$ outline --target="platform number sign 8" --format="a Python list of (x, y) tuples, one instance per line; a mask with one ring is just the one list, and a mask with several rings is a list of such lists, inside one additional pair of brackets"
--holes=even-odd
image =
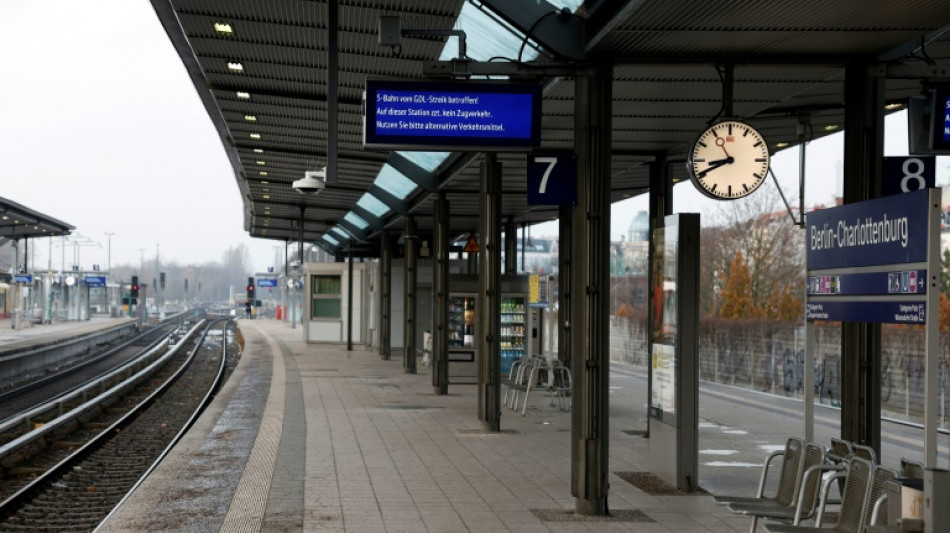
[(552, 153), (529, 154), (527, 162), (527, 205), (576, 205), (577, 174), (576, 160), (572, 152)]
[(935, 186), (935, 175), (936, 161), (934, 156), (897, 156), (897, 157), (884, 157), (884, 171), (882, 187), (882, 195), (885, 196), (910, 192)]

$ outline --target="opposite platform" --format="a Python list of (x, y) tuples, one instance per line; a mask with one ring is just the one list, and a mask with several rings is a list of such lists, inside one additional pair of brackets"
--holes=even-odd
[[(525, 418), (504, 408), (501, 434), (484, 433), (476, 416), (476, 388), (471, 385), (452, 385), (448, 396), (434, 396), (428, 367), (419, 367), (420, 374), (405, 374), (400, 360), (382, 361), (375, 352), (303, 343), (300, 330), (272, 320), (241, 321), (240, 326), (247, 342), (241, 362), (214, 402), (174, 451), (100, 530), (105, 531), (286, 531), (411, 532), (502, 531), (525, 532), (570, 531), (709, 532), (748, 531), (749, 521), (713, 504), (711, 495), (651, 495), (637, 488), (614, 473), (650, 471), (646, 440), (617, 430), (611, 437), (611, 519), (576, 517), (570, 489), (570, 414), (550, 405), (551, 399), (539, 393)], [(757, 467), (738, 479), (737, 492), (753, 493), (758, 473)], [(612, 412), (611, 428), (630, 427), (630, 416)]]

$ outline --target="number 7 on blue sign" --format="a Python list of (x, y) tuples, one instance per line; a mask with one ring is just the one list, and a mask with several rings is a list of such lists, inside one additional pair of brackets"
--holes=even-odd
[(563, 153), (529, 154), (527, 164), (527, 205), (576, 205), (577, 174), (576, 161), (573, 153)]

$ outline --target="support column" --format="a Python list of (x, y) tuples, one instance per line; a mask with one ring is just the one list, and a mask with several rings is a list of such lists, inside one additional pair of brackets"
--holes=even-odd
[[(654, 274), (653, 269), (655, 252), (653, 240), (653, 233), (665, 216), (672, 214), (673, 210), (672, 178), (666, 153), (657, 153), (650, 169), (650, 187), (648, 200), (649, 210), (648, 256), (647, 265), (648, 278), (647, 287), (651, 289), (654, 285)], [(648, 372), (647, 385), (646, 405), (650, 406), (652, 395), (652, 379), (653, 369), (652, 365), (647, 365)], [(647, 325), (653, 324), (655, 309), (650, 305), (651, 299), (647, 297)], [(648, 344), (648, 360), (652, 359), (652, 341), (651, 328), (647, 327)], [(650, 417), (646, 416), (647, 424), (645, 437), (650, 437)]]
[[(845, 73), (844, 178), (844, 204), (880, 197), (881, 190), (884, 122), (883, 118), (884, 98), (884, 79), (870, 77), (868, 65), (859, 63), (846, 66)], [(880, 436), (881, 427), (881, 325), (868, 323), (844, 323), (842, 327), (841, 412), (841, 438), (873, 447), (881, 462)]]
[(504, 229), (505, 238), (504, 243), (505, 252), (504, 269), (505, 274), (517, 274), (517, 229), (515, 224), (513, 218), (509, 217), (506, 221)]
[(380, 355), (383, 360), (391, 360), (391, 347), (392, 343), (391, 338), (392, 327), (391, 314), (391, 296), (392, 278), (391, 274), (392, 262), (392, 250), (388, 233), (383, 232), (381, 240), (380, 281), (381, 314), (380, 333)]
[(502, 166), (495, 153), (485, 153), (481, 169), (479, 233), (482, 241), (479, 254), (479, 278), (478, 317), (476, 321), (478, 343), (477, 347), (480, 358), (478, 364), (479, 395), (478, 414), (484, 428), (490, 431), (500, 431), (500, 372), (501, 356), (499, 347), (501, 296), (500, 284), (501, 280), (501, 194)]
[(417, 279), (417, 228), (415, 218), (410, 214), (407, 218), (405, 246), (405, 262), (406, 266), (405, 279), (405, 305), (404, 354), (404, 369), (406, 373), (416, 374), (416, 301)]
[(352, 351), (353, 347), (352, 336), (353, 312), (354, 304), (353, 298), (354, 258), (351, 250), (347, 252), (348, 258), (348, 269), (347, 304), (347, 351)]
[(572, 233), (573, 266), (571, 274), (572, 295), (571, 315), (574, 392), (572, 420), (572, 493), (575, 498), (575, 511), (583, 515), (605, 515), (607, 511), (608, 484), (609, 350), (609, 288), (610, 202), (612, 66), (595, 66), (575, 77), (575, 149), (578, 167), (578, 202), (574, 209)]
[(572, 250), (572, 233), (573, 207), (569, 206), (559, 206), (559, 240), (558, 273), (558, 310), (557, 323), (558, 331), (557, 342), (558, 358), (567, 368), (572, 368), (571, 345), (571, 305), (572, 301), (571, 294)]
[(444, 192), (439, 192), (437, 198), (435, 206), (435, 223), (433, 239), (433, 244), (435, 260), (433, 282), (433, 296), (434, 300), (433, 317), (433, 355), (432, 376), (433, 392), (438, 395), (448, 394), (448, 304), (449, 250), (450, 246), (449, 237), (449, 203)]

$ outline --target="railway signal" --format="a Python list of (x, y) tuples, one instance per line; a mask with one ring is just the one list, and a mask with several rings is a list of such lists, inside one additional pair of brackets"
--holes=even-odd
[(255, 285), (254, 281), (255, 281), (253, 277), (248, 277), (248, 283), (246, 293), (247, 299), (251, 301), (255, 300)]
[(132, 276), (131, 281), (131, 289), (130, 298), (138, 298), (140, 286), (138, 280), (138, 276)]

